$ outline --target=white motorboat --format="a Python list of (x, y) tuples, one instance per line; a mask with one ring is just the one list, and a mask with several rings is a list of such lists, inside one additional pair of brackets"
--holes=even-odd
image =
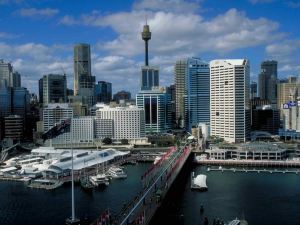
[(108, 186), (109, 184), (109, 180), (106, 176), (105, 174), (98, 174), (94, 176), (90, 176), (89, 179), (91, 183), (95, 186), (99, 186), (103, 185)]
[(207, 176), (202, 174), (198, 175), (195, 177), (194, 178), (194, 173), (193, 171), (191, 178), (191, 189), (196, 189), (202, 191), (206, 191), (208, 188), (206, 184), (206, 180)]
[(153, 164), (155, 165), (160, 161), (162, 157), (160, 156), (156, 156)]
[(114, 167), (110, 167), (107, 173), (110, 177), (115, 178), (127, 178), (127, 175), (121, 168), (113, 166)]
[(226, 225), (248, 225), (247, 221), (243, 220), (235, 219), (233, 220)]

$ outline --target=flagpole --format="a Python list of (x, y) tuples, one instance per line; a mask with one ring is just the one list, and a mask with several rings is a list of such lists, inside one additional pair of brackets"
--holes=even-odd
[(72, 192), (71, 190), (72, 194), (72, 221), (75, 221), (75, 208), (74, 193), (74, 173), (73, 168), (74, 170), (73, 155), (73, 135), (71, 131), (71, 142), (72, 140), (71, 147), (72, 167), (71, 175), (72, 177)]
[(73, 155), (74, 157), (73, 148), (73, 139), (72, 124), (71, 127), (70, 131), (71, 139), (70, 137), (71, 143), (71, 159), (72, 157), (71, 164), (71, 193), (72, 203), (71, 201), (72, 207), (72, 214), (70, 219), (68, 220), (67, 218), (67, 224), (70, 225), (80, 224), (80, 220), (75, 217), (75, 204), (74, 187), (74, 168)]

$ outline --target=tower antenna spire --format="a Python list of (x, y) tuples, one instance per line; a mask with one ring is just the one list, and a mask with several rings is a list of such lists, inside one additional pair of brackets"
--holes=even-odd
[(148, 66), (148, 42), (151, 38), (151, 34), (149, 25), (147, 23), (147, 14), (146, 16), (146, 23), (143, 27), (143, 30), (141, 34), (142, 36), (142, 38), (145, 42), (145, 66)]

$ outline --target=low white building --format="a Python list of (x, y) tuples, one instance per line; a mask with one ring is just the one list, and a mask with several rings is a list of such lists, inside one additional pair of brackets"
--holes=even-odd
[(107, 133), (111, 132), (111, 128), (109, 126), (109, 122), (105, 123), (104, 124), (104, 120), (112, 120), (113, 129), (113, 138), (118, 140), (125, 139), (131, 140), (140, 139), (145, 137), (145, 127), (144, 110), (140, 109), (136, 106), (120, 107), (114, 107), (104, 106), (96, 111), (96, 135), (98, 135), (102, 132), (107, 132)]

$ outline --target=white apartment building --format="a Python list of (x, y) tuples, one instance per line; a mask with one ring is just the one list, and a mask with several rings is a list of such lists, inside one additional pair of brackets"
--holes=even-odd
[[(51, 128), (57, 124), (61, 123), (62, 120), (66, 120), (72, 118), (73, 118), (73, 109), (66, 103), (56, 103), (54, 104), (48, 104), (43, 110), (43, 128), (44, 132), (46, 132)], [(64, 133), (60, 135), (53, 139), (53, 144), (60, 143), (70, 143), (70, 133)]]
[(88, 143), (93, 143), (94, 139), (94, 117), (89, 116), (86, 116), (82, 117), (76, 117), (72, 119), (71, 127), (72, 137), (72, 142), (75, 143), (83, 143), (81, 144)]
[[(145, 137), (145, 125), (144, 110), (140, 109), (136, 106), (122, 107), (117, 107), (113, 108), (108, 106), (104, 106), (96, 111), (96, 121), (101, 119), (105, 126), (100, 126), (98, 122), (96, 126), (96, 137), (100, 132), (109, 132), (111, 131), (108, 125), (109, 122), (105, 123), (104, 124), (103, 120), (112, 120), (113, 129), (113, 138), (118, 140), (125, 139), (131, 140), (138, 139)], [(107, 129), (106, 131), (102, 130)]]
[(210, 62), (210, 114), (211, 136), (217, 136), (224, 139), (225, 141), (233, 143), (236, 142), (244, 142), (249, 138), (250, 132), (250, 113), (249, 98), (250, 76), (250, 68), (249, 61), (245, 59), (224, 59), (220, 60), (214, 60)]
[(97, 117), (95, 117), (95, 137), (96, 139), (113, 138), (114, 136), (113, 124), (113, 120), (111, 119), (104, 119)]

